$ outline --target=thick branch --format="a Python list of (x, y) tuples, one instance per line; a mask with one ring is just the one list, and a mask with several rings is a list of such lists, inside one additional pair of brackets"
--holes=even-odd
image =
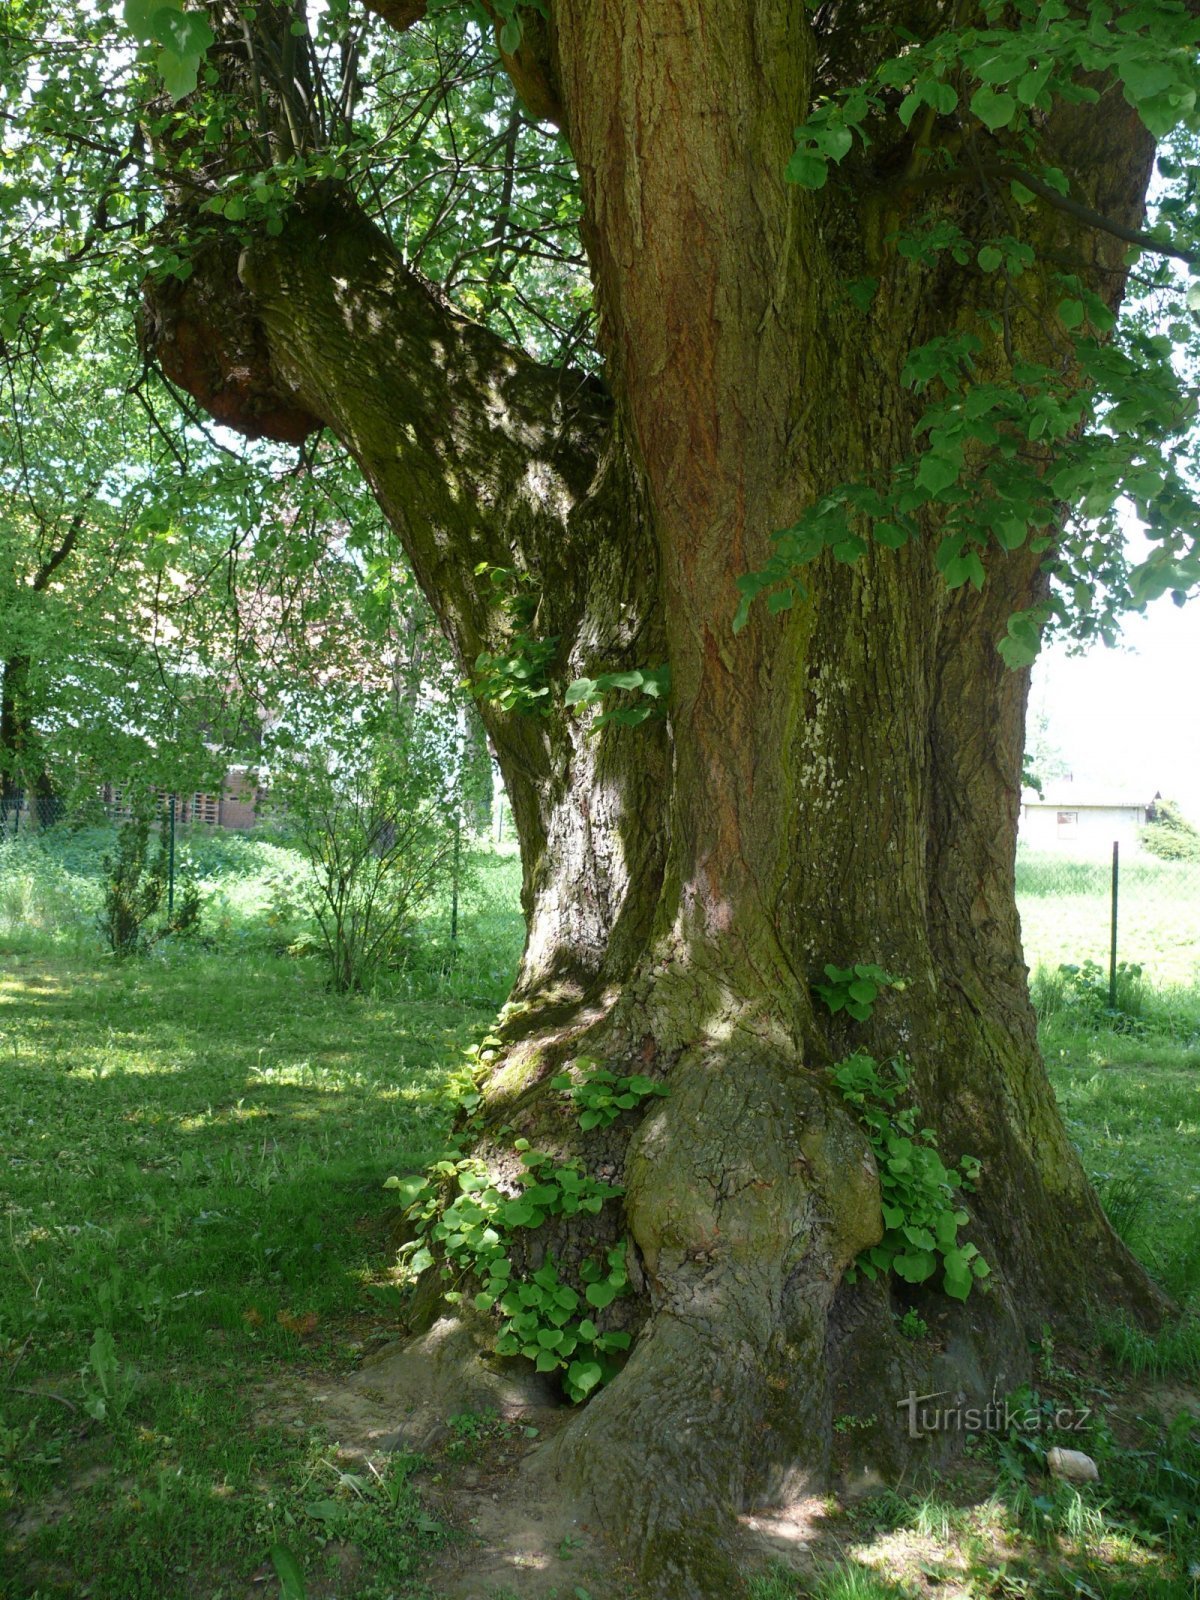
[(363, 0), (365, 9), (381, 18), (389, 27), (398, 32), (405, 32), (425, 17), (428, 7), (428, 0)]
[(358, 461), (406, 546), (425, 587), (466, 658), (495, 642), (487, 636), (493, 598), (474, 576), (479, 563), (553, 569), (560, 565), (567, 518), (591, 486), (608, 426), (608, 401), (596, 385), (539, 364), (456, 311), (428, 283), (403, 265), (388, 240), (341, 193), (326, 190), (296, 214), (280, 239), (258, 241), (242, 252), (238, 273), (269, 354), (273, 378), (291, 405), (329, 425)]

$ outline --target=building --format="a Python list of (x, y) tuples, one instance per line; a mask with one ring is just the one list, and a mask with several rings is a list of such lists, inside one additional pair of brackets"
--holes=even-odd
[[(237, 831), (248, 831), (254, 828), (258, 819), (259, 807), (265, 803), (265, 790), (258, 786), (245, 767), (233, 767), (227, 771), (220, 793), (190, 793), (175, 795), (177, 824), (199, 823)], [(106, 784), (101, 791), (101, 798), (110, 815), (119, 816), (128, 814), (121, 787)], [(165, 807), (170, 797), (166, 791), (157, 791)]]
[(1021, 845), (1029, 850), (1054, 852), (1086, 859), (1110, 855), (1113, 843), (1117, 841), (1123, 854), (1135, 854), (1141, 851), (1140, 832), (1152, 815), (1154, 800), (1161, 797), (1144, 791), (1139, 795), (1106, 793), (1062, 782), (1048, 785), (1042, 797), (1030, 789), (1023, 793), (1019, 837)]

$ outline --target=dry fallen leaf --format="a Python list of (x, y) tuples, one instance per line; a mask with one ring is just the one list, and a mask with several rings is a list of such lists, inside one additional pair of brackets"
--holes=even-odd
[(298, 1316), (286, 1311), (281, 1310), (277, 1315), (278, 1324), (302, 1338), (310, 1337), (317, 1329), (319, 1318), (315, 1312), (311, 1312)]

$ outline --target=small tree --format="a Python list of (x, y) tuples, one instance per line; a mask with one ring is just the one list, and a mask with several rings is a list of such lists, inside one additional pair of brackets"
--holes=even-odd
[(457, 809), (448, 796), (447, 768), (433, 725), (419, 716), (364, 714), (348, 721), (343, 713), (340, 722), (331, 721), (306, 745), (293, 738), (279, 756), (281, 769), (272, 779), (272, 792), (312, 870), (305, 897), (318, 929), (335, 991), (359, 990), (401, 959), (405, 940), (420, 909), (451, 872)]
[(1176, 802), (1160, 800), (1155, 803), (1146, 828), (1141, 832), (1141, 841), (1148, 852), (1164, 860), (1193, 862), (1200, 861), (1200, 832), (1183, 814)]
[(184, 880), (178, 901), (156, 928), (152, 926), (162, 910), (164, 900), (170, 901), (168, 843), (161, 831), (155, 852), (151, 847), (151, 819), (149, 811), (143, 808), (122, 825), (118, 832), (115, 854), (104, 855), (103, 866), (105, 876), (103, 904), (98, 925), (113, 953), (120, 958), (142, 953), (169, 934), (184, 932), (196, 928), (200, 914), (199, 890), (194, 881)]

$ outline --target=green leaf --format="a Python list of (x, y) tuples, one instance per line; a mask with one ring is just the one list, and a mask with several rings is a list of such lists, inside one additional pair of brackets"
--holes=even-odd
[(986, 273), (993, 273), (1003, 265), (1004, 257), (1002, 252), (994, 246), (989, 245), (980, 249), (977, 259), (980, 267)]
[(793, 154), (786, 167), (785, 176), (791, 182), (802, 188), (813, 190), (817, 190), (825, 186), (828, 176), (828, 163), (825, 157), (811, 150), (802, 150), (798, 149)]
[(588, 1284), (585, 1293), (588, 1304), (599, 1310), (606, 1308), (616, 1297), (616, 1291), (608, 1280)]
[(1172, 65), (1160, 56), (1127, 56), (1118, 63), (1118, 71), (1127, 91), (1127, 99), (1136, 107), (1141, 101), (1152, 99), (1162, 94), (1172, 86), (1173, 78)]
[(845, 286), (847, 294), (854, 305), (864, 314), (870, 312), (879, 284), (878, 278), (868, 276), (849, 281)]
[(573, 1389), (582, 1396), (587, 1394), (601, 1381), (603, 1374), (601, 1366), (593, 1361), (577, 1361), (571, 1363), (567, 1373), (568, 1381)]
[(897, 1255), (892, 1264), (897, 1274), (908, 1282), (917, 1283), (926, 1281), (936, 1269), (936, 1258), (931, 1250), (917, 1250)]
[(215, 36), (206, 16), (200, 12), (183, 12), (169, 5), (160, 5), (151, 18), (154, 39), (182, 59), (202, 57), (215, 42)]
[(972, 1284), (973, 1276), (964, 1251), (950, 1251), (944, 1257), (945, 1269), (943, 1283), (944, 1290), (951, 1297), (960, 1300), (967, 1300)]
[(198, 79), (199, 56), (181, 57), (170, 49), (163, 49), (156, 57), (155, 64), (168, 95), (173, 102), (178, 102), (194, 92)]
[(922, 456), (917, 475), (917, 483), (935, 497), (957, 481), (961, 468), (961, 452), (940, 453), (930, 449)]
[(582, 678), (574, 681), (568, 686), (564, 696), (564, 702), (567, 706), (584, 705), (592, 703), (597, 697), (597, 681), (589, 678)]
[(400, 1204), (405, 1207), (411, 1204), (428, 1188), (428, 1180), (424, 1174), (411, 1174), (404, 1177), (391, 1177), (384, 1183), (384, 1188), (396, 1193)]
[(269, 1558), (279, 1580), (281, 1600), (306, 1600), (306, 1589), (301, 1568), (296, 1558), (287, 1546), (276, 1544), (269, 1550)]
[(1012, 95), (998, 91), (985, 84), (971, 97), (970, 108), (972, 113), (992, 131), (1007, 127), (1017, 109), (1017, 102)]
[(852, 147), (853, 138), (849, 129), (840, 125), (832, 125), (822, 129), (818, 137), (821, 150), (828, 159), (837, 162), (842, 160)]
[(888, 548), (899, 549), (908, 543), (909, 536), (907, 532), (894, 522), (882, 521), (875, 524), (872, 530), (872, 537), (878, 543)]
[(154, 31), (153, 20), (164, 8), (163, 0), (125, 0), (123, 11), (125, 23), (135, 38), (144, 43), (164, 42), (159, 34)]

